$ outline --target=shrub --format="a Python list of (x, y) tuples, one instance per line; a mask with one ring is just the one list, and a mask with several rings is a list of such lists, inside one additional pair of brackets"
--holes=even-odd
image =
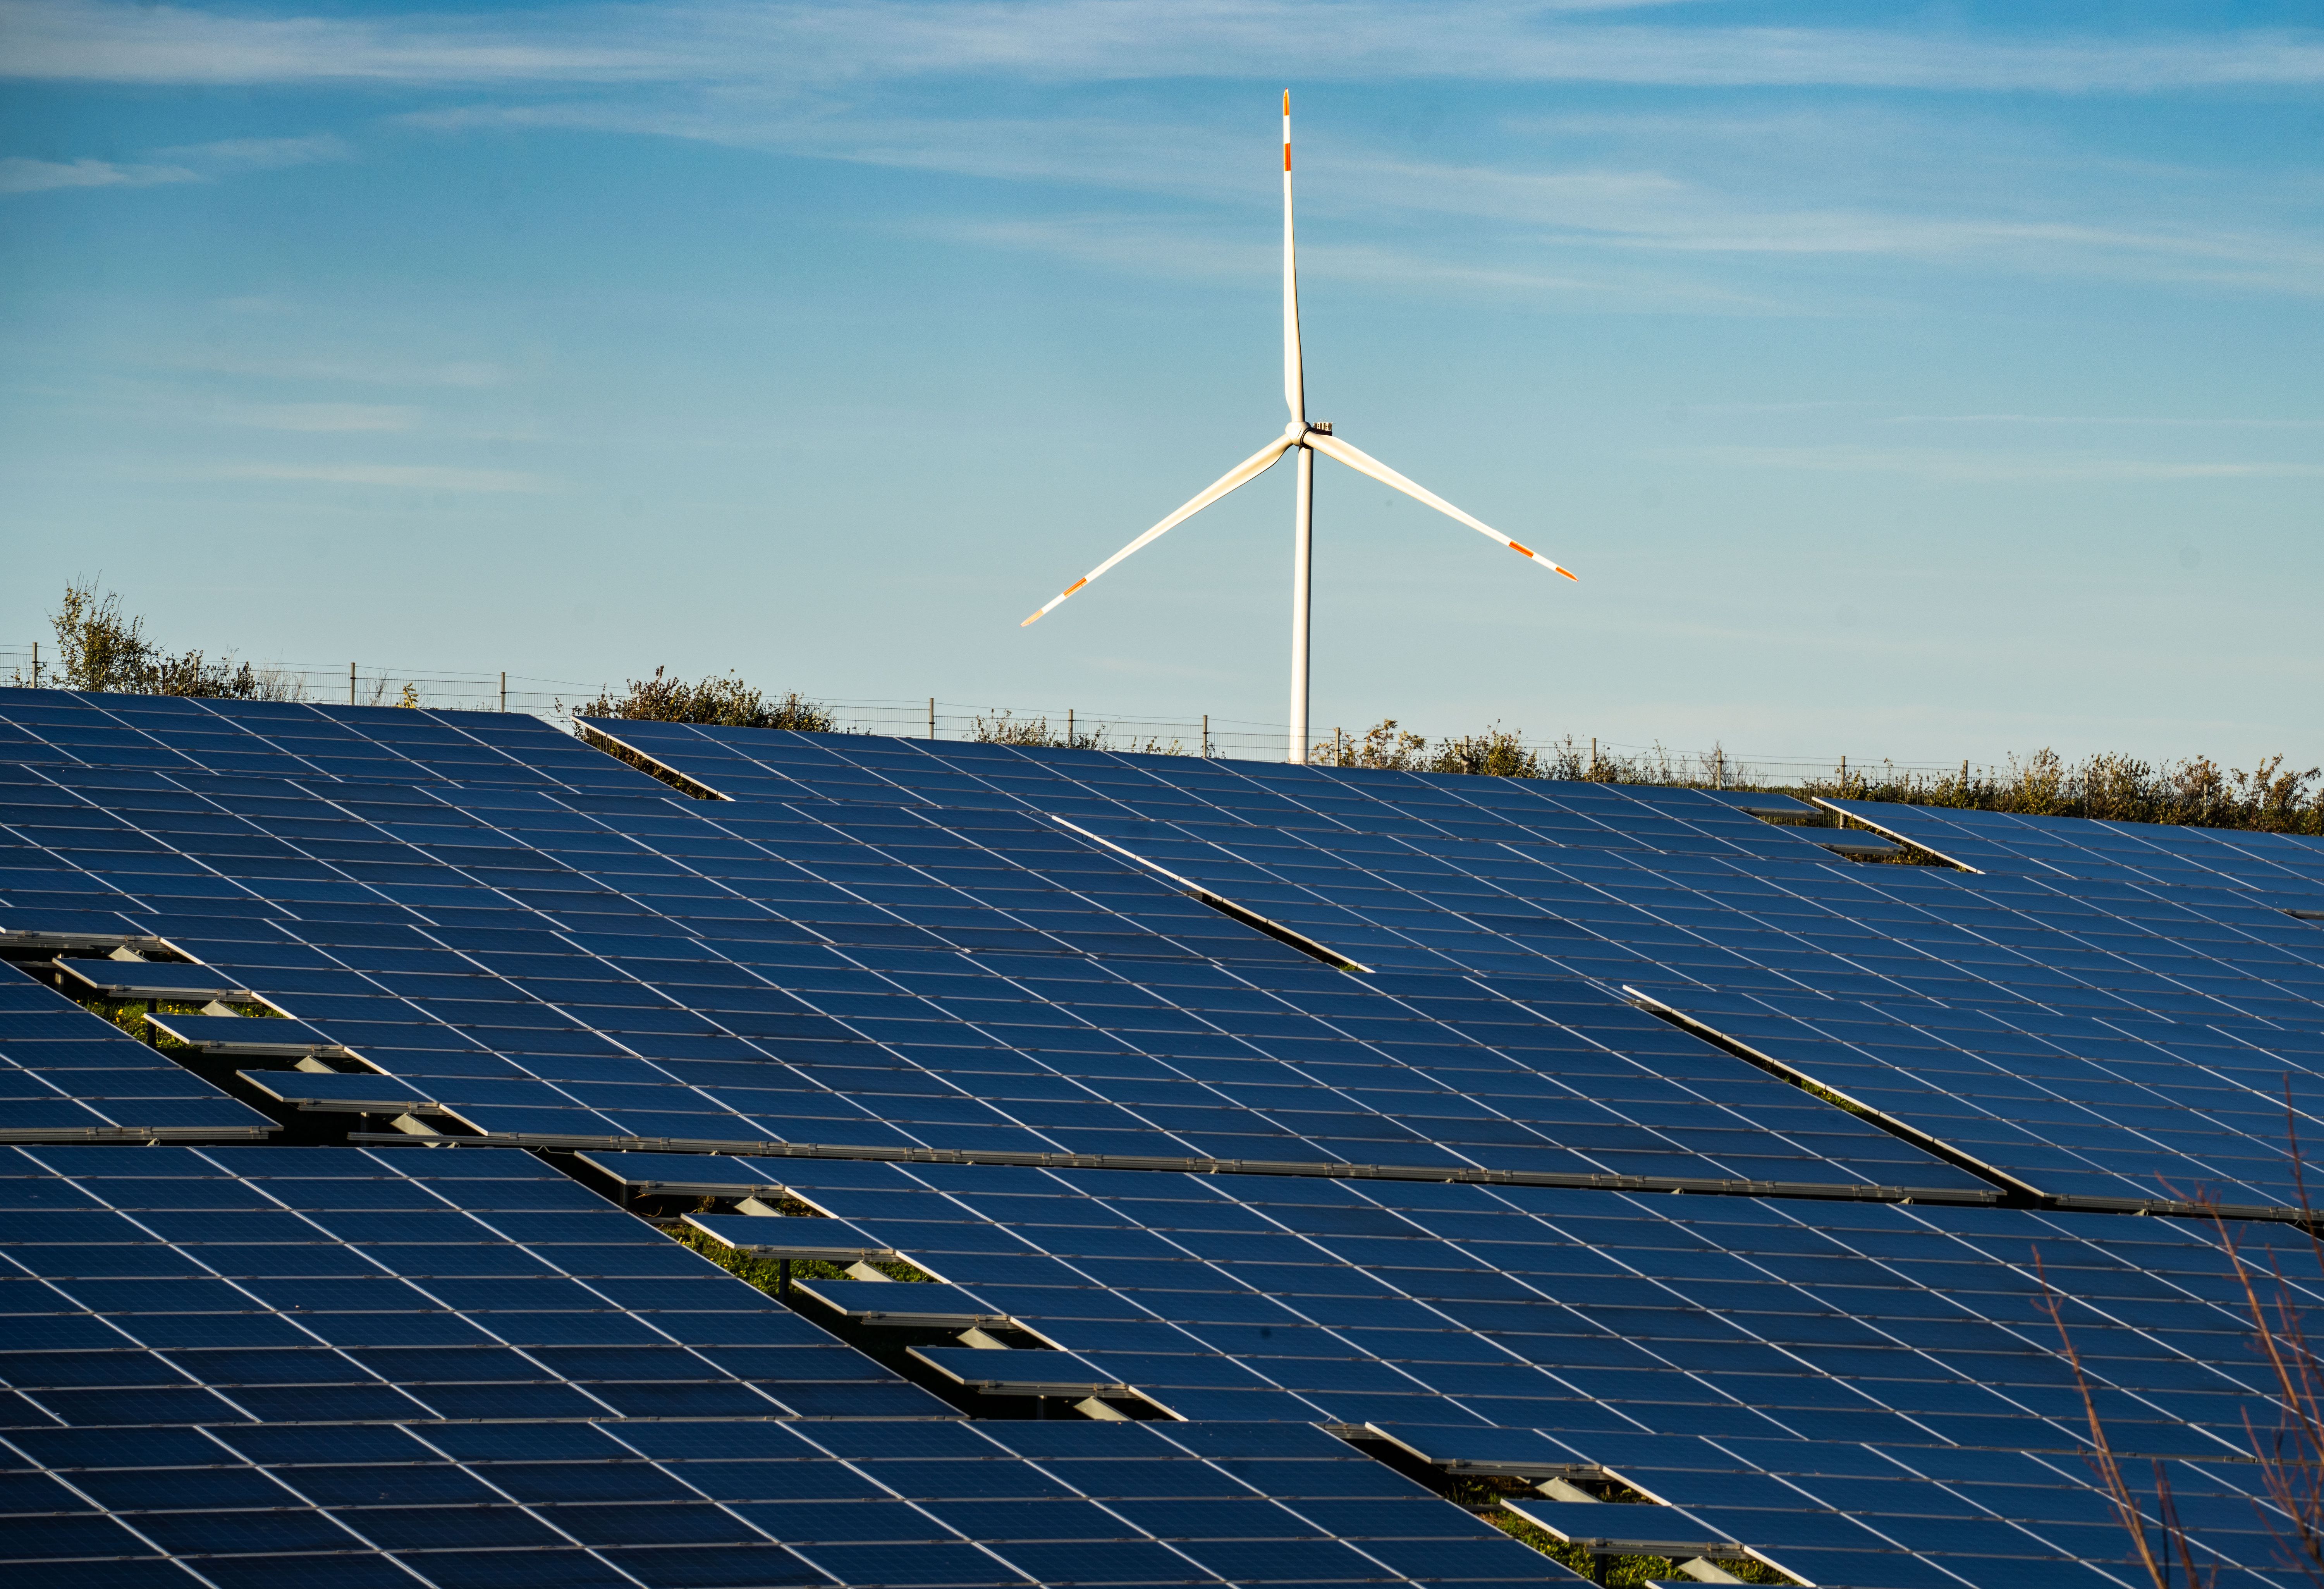
[(733, 674), (708, 676), (694, 685), (666, 675), (666, 668), (658, 666), (650, 679), (631, 679), (621, 696), (604, 690), (595, 700), (576, 706), (576, 715), (820, 732), (838, 732), (837, 719), (830, 709), (793, 692), (773, 700)]

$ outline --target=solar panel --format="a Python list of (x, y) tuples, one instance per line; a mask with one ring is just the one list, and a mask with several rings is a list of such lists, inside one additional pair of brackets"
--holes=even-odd
[(530, 714), (380, 708), (0, 688), (0, 763), (83, 768), (116, 768), (349, 782), (429, 783), (571, 788), (635, 794), (655, 787), (652, 782)]
[[(38, 777), (49, 821), (16, 830), (32, 857), (62, 868), (91, 831), (174, 858), (178, 871), (109, 877), (114, 931), (161, 932), (207, 969), (105, 960), (83, 978), (236, 980), (417, 1094), (384, 1100), (371, 1082), (297, 1081), (299, 1106), (387, 1113), (390, 1100), (432, 1105), (449, 1128), (546, 1136), (1387, 1166), (1443, 1171), (1901, 1187), (1982, 1198), (1982, 1183), (1589, 988), (1405, 975), (1353, 979), (1251, 931), (1120, 859), (1024, 814), (735, 805), (545, 792), (207, 781), (193, 774), (153, 776), (132, 793), (60, 768)], [(88, 926), (93, 915), (37, 891), (0, 896), (0, 923)]]
[[(1537, 1581), (1563, 1571), (1314, 1429), (1250, 1437), (1265, 1459), (1238, 1462), (1232, 1430), (1183, 1436), (1139, 1425), (968, 1426), (933, 1398), (522, 1153), (281, 1148), (143, 1151), (45, 1147), (0, 1150), (0, 1248), (18, 1274), (1, 1321), (10, 1389), (0, 1401), (0, 1553), (14, 1582), (143, 1581), (141, 1567), (237, 1584), (313, 1583), (317, 1575), (455, 1587), (482, 1583), (696, 1584), (1268, 1581), (1277, 1555), (1296, 1556), (1328, 1578), (1400, 1581), (1442, 1551), (1478, 1581)], [(1138, 1520), (1148, 1492), (1176, 1507), (1167, 1536)], [(1336, 1514), (1342, 1495), (1382, 1508), (1368, 1526)]]
[(1342, 836), (1386, 832), (1567, 844), (1626, 850), (1808, 859), (1828, 834), (1771, 827), (1747, 815), (1743, 800), (1783, 814), (1811, 815), (1813, 809), (1785, 798), (1679, 788), (1337, 769), (1152, 755), (802, 733), (687, 724), (584, 719), (585, 728), (731, 799), (833, 800), (963, 809), (984, 804), (1066, 818), (1209, 821), (1286, 831)]
[(2324, 839), (2310, 835), (2068, 818), (1851, 801), (1832, 801), (1831, 807), (1979, 872), (2080, 882), (2235, 888), (2278, 908), (2324, 910)]
[(595, 723), (668, 766), (752, 797), (814, 791), (842, 797), (1008, 802), (1065, 818), (1155, 864), (1379, 968), (1581, 977), (1609, 989), (1630, 989), (1774, 1064), (1942, 1143), (1998, 1182), (2080, 1199), (2223, 1198), (2232, 1203), (2281, 1207), (2295, 1197), (2282, 1112), (2287, 1079), (2303, 1098), (2323, 1055), (2313, 1034), (2324, 988), (2324, 941), (2285, 912), (2324, 903), (2317, 840), (1840, 803), (1837, 808), (1996, 875), (1831, 864), (1803, 830), (1775, 831), (1738, 814), (1752, 794), (1233, 764), (650, 724)]
[[(2121, 1537), (2083, 1465), (2088, 1428), (2044, 1295), (2057, 1296), (2119, 1455), (2174, 1462), (2225, 1551), (2254, 1544), (2246, 1493), (2203, 1464), (2249, 1461), (2246, 1415), (2270, 1428), (2275, 1414), (2231, 1264), (2215, 1237), (2195, 1222), (1895, 1206), (1837, 1208), (1766, 1199), (1659, 1198), (1520, 1188), (1436, 1187), (724, 1159), (728, 1193), (778, 1188), (823, 1211), (825, 1218), (719, 1217), (707, 1227), (749, 1240), (751, 1227), (833, 1227), (896, 1253), (991, 1314), (1029, 1327), (1060, 1352), (945, 1352), (945, 1366), (1007, 1397), (1051, 1375), (1112, 1382), (1186, 1418), (1367, 1424), (1434, 1462), (1517, 1464), (1509, 1431), (1536, 1430), (1538, 1474), (1593, 1465), (1670, 1502), (1707, 1534), (1667, 1523), (1653, 1538), (1730, 1541), (1817, 1582), (1920, 1583), (1904, 1553), (1987, 1584), (2119, 1555)], [(668, 1167), (652, 1154), (587, 1154), (601, 1171), (643, 1187)], [(838, 1300), (859, 1318), (881, 1290), (907, 1307), (917, 1286), (862, 1284)], [(2304, 1259), (2305, 1235), (2259, 1226), (2243, 1239)], [(1924, 1502), (1989, 1526), (1932, 1532), (1918, 1524)], [(2324, 1290), (2310, 1276), (2294, 1281), (2301, 1305)], [(708, 1164), (689, 1161), (685, 1174), (709, 1184)]]
[(2324, 934), (2223, 889), (2154, 888), (2102, 899), (2092, 884), (1977, 877), (1929, 868), (1695, 863), (1445, 841), (1368, 852), (1278, 837), (1263, 855), (1248, 838), (1176, 824), (1093, 823), (1106, 840), (1384, 968), (1462, 968), (1484, 979), (1556, 972), (1637, 994), (1810, 1080), (1923, 1132), (2021, 1184), (2067, 1197), (2193, 1198), (2205, 1188), (2228, 1201), (2282, 1206), (2296, 1196), (2284, 1124), (2283, 1086), (2290, 1076), (2304, 1113), (2324, 1050), (2313, 1033), (2324, 991)]
[(261, 1139), (274, 1129), (272, 1122), (59, 993), (0, 967), (0, 1142), (138, 1141), (230, 1142)]

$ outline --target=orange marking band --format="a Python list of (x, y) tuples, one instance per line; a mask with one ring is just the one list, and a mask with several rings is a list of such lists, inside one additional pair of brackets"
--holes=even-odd
[(1529, 557), (1535, 557), (1536, 554), (1522, 545), (1512, 540), (1508, 543), (1511, 549)]
[(1287, 142), (1284, 146), (1284, 170), (1287, 174), (1292, 170), (1291, 157), (1291, 147)]
[(1578, 575), (1559, 566), (1555, 571), (1564, 576), (1578, 583)]
[(1065, 591), (1060, 598), (1062, 600), (1076, 592), (1089, 582), (1086, 577), (1077, 581)]

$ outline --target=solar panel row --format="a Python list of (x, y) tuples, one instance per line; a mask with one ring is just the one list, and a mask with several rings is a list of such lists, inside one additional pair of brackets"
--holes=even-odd
[(2324, 898), (2324, 839), (2312, 835), (2164, 825), (1845, 801), (1826, 801), (1832, 808), (1980, 873), (2016, 875), (2108, 885), (2127, 883), (2237, 888), (2281, 908), (2318, 908)]
[[(641, 1190), (673, 1176), (737, 1197), (780, 1189), (828, 1217), (695, 1217), (694, 1223), (733, 1245), (848, 1240), (895, 1250), (965, 1300), (949, 1303), (1029, 1327), (1059, 1352), (964, 1353), (991, 1381), (996, 1356), (1029, 1380), (1080, 1376), (1126, 1386), (1183, 1418), (1364, 1423), (1435, 1459), (1475, 1462), (1509, 1449), (1501, 1430), (1537, 1429), (1540, 1464), (1597, 1465), (1683, 1509), (1699, 1537), (1749, 1544), (1813, 1583), (2027, 1583), (2121, 1554), (2119, 1527), (2087, 1481), (2087, 1414), (2049, 1309), (2057, 1300), (2118, 1454), (2181, 1461), (2212, 1546), (2246, 1566), (2273, 1559), (2255, 1514), (2245, 1419), (2272, 1428), (2277, 1416), (2235, 1266), (2214, 1236), (2193, 1222), (1888, 1206), (1840, 1208), (1757, 1199), (1658, 1198), (1518, 1188), (1417, 1187), (1056, 1171), (591, 1155), (587, 1162)], [(816, 1282), (810, 1290), (842, 1312), (919, 1308), (918, 1285)], [(2307, 1258), (2304, 1235), (2260, 1226), (2253, 1261)], [(2324, 1287), (2306, 1275), (2294, 1294), (2308, 1306)]]
[[(1078, 756), (1063, 776), (1055, 755), (854, 742), (844, 738), (619, 724), (627, 739), (690, 775), (741, 784), (730, 766), (744, 749), (763, 778), (794, 775), (826, 792), (843, 785), (833, 767), (861, 760), (860, 783), (951, 799), (962, 768), (1125, 850), (1384, 969), (1462, 969), (1479, 977), (1562, 975), (1637, 992), (1793, 1071), (1930, 1135), (2016, 1182), (2062, 1197), (2190, 1198), (2207, 1190), (2233, 1203), (2286, 1205), (2298, 1195), (2284, 1124), (2284, 1085), (2311, 1122), (2324, 1063), (2324, 932), (2285, 914), (2286, 895), (2259, 892), (2222, 874), (1987, 876), (1830, 861), (1800, 839), (1759, 826), (1790, 850), (1747, 855), (1712, 822), (1622, 818), (1550, 829), (1536, 816), (1492, 832), (1443, 808), (1471, 801), (1532, 812), (1560, 801), (1582, 811), (1716, 804), (1702, 793), (1312, 769), (1269, 768), (1264, 793), (1194, 796), (1259, 783), (1261, 775), (1181, 770), (1167, 758)], [(2290, 852), (2273, 859), (2272, 888), (2310, 886)], [(1178, 815), (1152, 789), (1180, 787)]]
[(964, 1424), (942, 1403), (531, 1158), (511, 1151), (0, 1149), (0, 1341), (8, 1387), (0, 1407), (0, 1561), (11, 1584), (289, 1585), (315, 1583), (662, 1586), (1404, 1580), (1406, 1571), (1486, 1583), (1563, 1575), (1539, 1557), (1316, 1430)]
[(0, 688), (0, 762), (78, 767), (130, 767), (227, 776), (554, 787), (636, 793), (651, 782), (527, 714), (430, 712), (418, 709), (321, 706), (305, 703)]
[(724, 804), (558, 792), (321, 784), (17, 768), (0, 825), (17, 842), (0, 890), (0, 924), (157, 933), (477, 1129), (505, 1133), (1480, 1168), (1524, 1172), (1885, 1185), (1981, 1194), (1983, 1183), (1586, 987), (1428, 976), (1346, 977), (1197, 903), (1142, 869), (1023, 814)]
[(267, 1135), (274, 1127), (267, 1117), (221, 1092), (68, 997), (28, 979), (13, 978), (0, 982), (0, 1140), (251, 1140)]

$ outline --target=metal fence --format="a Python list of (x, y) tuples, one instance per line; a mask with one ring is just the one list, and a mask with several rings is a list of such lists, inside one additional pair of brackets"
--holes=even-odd
[[(835, 716), (841, 732), (966, 741), (1037, 728), (1044, 736), (1098, 748), (1266, 761), (1285, 760), (1287, 724), (1196, 713), (1157, 717), (1074, 705), (1000, 705), (936, 698), (813, 698)], [(450, 671), (353, 661), (343, 664), (291, 663), (252, 666), (263, 697), (318, 703), (530, 712), (568, 727), (574, 708), (595, 698), (607, 684), (509, 672)], [(1729, 751), (1718, 745), (1701, 752), (1674, 752), (1664, 746), (1572, 735), (1522, 740), (1524, 749), (1582, 767), (1615, 762), (1659, 781), (1737, 787), (1792, 785), (1843, 776), (1958, 773), (1960, 764), (1877, 762), (1843, 757), (1768, 756)], [(0, 684), (59, 686), (51, 647), (0, 645)], [(1331, 747), (1339, 730), (1319, 728), (1313, 736), (1318, 747)]]

